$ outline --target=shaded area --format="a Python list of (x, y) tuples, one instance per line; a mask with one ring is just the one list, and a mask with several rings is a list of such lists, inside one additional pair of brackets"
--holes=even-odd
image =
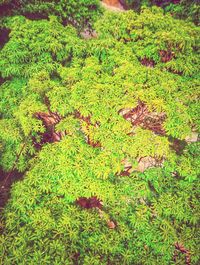
[(142, 65), (152, 68), (156, 65), (155, 64), (154, 60), (144, 57), (144, 58), (140, 60), (142, 61), (140, 61)]
[(76, 200), (76, 204), (83, 208), (88, 209), (93, 208), (97, 208), (102, 209), (102, 202), (95, 196), (89, 198), (83, 197), (81, 197)]
[(0, 17), (2, 17), (8, 15), (8, 16), (12, 15), (12, 10), (13, 8), (11, 4), (9, 3), (5, 4), (7, 3), (0, 5)]
[(6, 181), (7, 175), (8, 177), (9, 172), (4, 172), (1, 167), (0, 170), (0, 212), (2, 211), (7, 202), (10, 197), (10, 190), (13, 183), (23, 178), (24, 173), (21, 173), (16, 170), (10, 173), (9, 177)]
[(185, 248), (186, 247), (182, 244), (178, 242), (177, 243), (176, 241), (175, 246), (174, 256), (173, 259), (175, 263), (177, 261), (178, 253), (179, 252), (184, 255), (185, 255), (185, 264), (187, 265), (191, 265), (191, 254), (189, 250)]
[(144, 102), (143, 102), (139, 100), (138, 103), (138, 105), (134, 108), (127, 109), (123, 109), (119, 111), (119, 114), (123, 116), (123, 118), (129, 121), (130, 121), (133, 126), (140, 126), (145, 129), (151, 130), (152, 131), (156, 134), (165, 135), (166, 133), (163, 127), (163, 124), (166, 118), (166, 114), (164, 113), (150, 112)]
[(56, 124), (57, 124), (61, 121), (61, 117), (58, 113), (48, 112), (50, 113), (38, 112), (34, 114), (34, 117), (42, 121), (43, 124), (45, 128), (45, 132), (43, 133), (38, 133), (38, 136), (40, 136), (40, 140), (38, 141), (37, 137), (32, 137), (33, 143), (36, 148), (37, 149), (41, 149), (42, 145), (47, 143), (51, 143), (59, 141), (63, 138), (62, 137), (66, 135), (66, 132), (56, 132), (55, 129)]
[(176, 138), (174, 138), (170, 136), (168, 138), (170, 142), (170, 147), (175, 151), (177, 155), (182, 155), (184, 150), (187, 145), (187, 142), (185, 140), (181, 140)]
[[(79, 111), (76, 111), (74, 116), (76, 116), (74, 117), (86, 123), (86, 127), (88, 130), (90, 126), (98, 127), (99, 125), (98, 123), (92, 124), (91, 119), (91, 117), (89, 116), (86, 117), (82, 115)], [(87, 143), (88, 144), (93, 147), (95, 148), (97, 147), (101, 147), (101, 143), (97, 141), (97, 142), (94, 141), (89, 134), (85, 134)]]
[(27, 13), (29, 12), (22, 14), (28, 19), (33, 20), (48, 19), (48, 15), (40, 13)]
[(0, 31), (0, 48), (1, 50), (4, 46), (9, 40), (9, 32), (10, 34), (11, 30), (7, 28), (2, 28)]
[(181, 0), (153, 0), (152, 3), (157, 5), (158, 6), (169, 5), (170, 3), (175, 4), (179, 4)]

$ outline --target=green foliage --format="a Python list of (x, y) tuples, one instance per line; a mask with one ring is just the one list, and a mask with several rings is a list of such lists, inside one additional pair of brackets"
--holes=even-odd
[(9, 9), (7, 13), (11, 13), (17, 15), (25, 15), (34, 19), (42, 18), (46, 18), (51, 15), (57, 16), (62, 23), (66, 24), (71, 24), (81, 29), (89, 27), (90, 28), (101, 12), (100, 1), (98, 0), (81, 0), (77, 1), (73, 0), (67, 0), (51, 1), (47, 0), (43, 1), (39, 0), (10, 0), (4, 1), (0, 1), (0, 6), (2, 3), (2, 8), (4, 8), (3, 4), (9, 4)]
[[(176, 3), (176, 1), (160, 1), (162, 6), (166, 12), (170, 12), (172, 14), (176, 17), (182, 19), (187, 19), (190, 21), (192, 21), (198, 25), (200, 21), (199, 20), (200, 9), (199, 2), (198, 0), (189, 0), (191, 1), (185, 0), (181, 0), (180, 3)], [(157, 1), (151, 1), (151, 2), (155, 3)]]
[(174, 0), (141, 0), (143, 1), (135, 0), (124, 0), (120, 1), (125, 5), (125, 7), (129, 9), (133, 9), (137, 11), (140, 11), (143, 6), (147, 6), (149, 7), (155, 5), (156, 5), (163, 8), (163, 10), (167, 13), (169, 13), (175, 17), (181, 19), (186, 19), (190, 21), (192, 21), (196, 24), (199, 25), (200, 6), (198, 0), (189, 0), (191, 1), (186, 0), (182, 0), (178, 1)]
[(18, 77), (23, 76), (27, 78), (33, 73), (38, 72), (44, 69), (50, 73), (52, 73), (57, 67), (59, 63), (63, 63), (68, 60), (72, 55), (72, 50), (77, 40), (76, 32), (71, 26), (65, 27), (58, 23), (56, 17), (51, 17), (49, 21), (45, 20), (37, 21), (32, 21), (28, 20), (23, 17), (14, 17), (8, 20), (7, 25), (11, 28), (10, 41), (5, 45), (0, 54), (0, 64), (2, 77), (7, 77), (14, 76)]
[[(19, 171), (26, 171), (23, 180), (14, 184), (11, 191), (11, 197), (4, 210), (2, 221), (2, 229), (0, 255), (2, 264), (144, 264), (173, 264), (174, 244), (180, 241), (191, 253), (192, 264), (197, 265), (199, 259), (198, 234), (199, 210), (198, 195), (199, 181), (197, 177), (199, 173), (198, 142), (187, 144), (184, 140), (188, 135), (199, 128), (199, 118), (197, 106), (199, 78), (198, 73), (198, 39), (199, 29), (191, 23), (176, 20), (158, 8), (148, 9), (144, 8), (140, 15), (132, 11), (116, 13), (106, 12), (94, 25), (98, 37), (85, 40), (78, 36), (76, 30), (70, 26), (64, 27), (54, 16), (47, 20), (30, 21), (22, 16), (8, 18), (5, 23), (11, 29), (10, 38), (0, 52), (0, 74), (5, 79), (0, 90), (0, 126), (1, 166), (8, 171), (12, 166), (22, 147), (25, 146), (16, 166)], [(146, 127), (141, 123), (133, 123), (123, 115), (123, 111), (137, 108), (141, 101), (148, 110), (148, 114), (152, 117), (164, 117), (160, 124), (164, 132), (158, 134), (154, 128)], [(42, 120), (37, 118), (37, 113), (59, 116), (60, 120), (50, 125), (52, 131), (63, 135), (58, 141), (45, 142), (38, 149), (33, 140), (42, 137), (49, 129)], [(102, 210), (96, 208), (86, 209), (77, 204), (76, 200), (83, 197), (90, 198), (95, 195), (103, 204)], [(161, 162), (159, 167), (148, 168), (143, 172), (138, 172), (138, 161), (149, 157)], [(130, 161), (133, 170), (129, 176), (121, 175), (126, 166), (124, 160)], [(185, 147), (177, 151), (172, 142), (175, 137), (177, 141), (183, 140)], [(185, 254), (180, 254), (176, 260), (176, 264), (183, 264)], [(114, 222), (115, 228), (109, 228), (108, 221)], [(162, 57), (164, 50), (167, 54), (167, 59)]]
[(129, 9), (133, 9), (137, 11), (140, 11), (141, 7), (141, 6), (145, 5), (146, 6), (150, 5), (150, 1), (148, 0), (141, 0), (143, 1), (139, 0), (123, 0), (121, 1), (125, 6), (125, 7)]

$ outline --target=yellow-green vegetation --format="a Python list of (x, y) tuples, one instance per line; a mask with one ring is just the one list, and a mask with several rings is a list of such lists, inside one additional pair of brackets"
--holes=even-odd
[[(115, 13), (105, 11), (98, 19), (95, 14), (91, 21), (97, 20), (92, 27), (95, 31), (94, 37), (84, 39), (79, 32), (83, 25), (78, 23), (78, 30), (70, 23), (64, 23), (56, 12), (47, 19), (30, 20), (21, 15), (3, 18), (3, 27), (10, 30), (9, 40), (0, 51), (0, 73), (1, 77), (0, 96), (0, 164), (4, 171), (10, 171), (15, 161), (17, 170), (24, 173), (24, 179), (14, 183), (11, 190), (11, 196), (3, 211), (1, 222), (0, 251), (0, 265), (52, 264), (56, 265), (78, 264), (91, 265), (100, 264), (124, 265), (185, 264), (199, 264), (199, 204), (198, 200), (199, 180), (199, 141), (184, 141), (199, 130), (198, 98), (199, 92), (199, 28), (192, 23), (175, 19), (168, 14), (164, 16), (162, 8), (143, 8), (140, 14), (130, 11)], [(152, 158), (158, 166), (148, 166), (145, 171), (137, 169), (142, 158)], [(79, 17), (81, 23), (83, 15), (86, 11), (84, 5)], [(127, 171), (126, 160), (130, 165)], [(99, 1), (81, 1), (90, 3)], [(77, 1), (69, 1), (77, 5)], [(16, 156), (21, 154), (16, 162)]]

